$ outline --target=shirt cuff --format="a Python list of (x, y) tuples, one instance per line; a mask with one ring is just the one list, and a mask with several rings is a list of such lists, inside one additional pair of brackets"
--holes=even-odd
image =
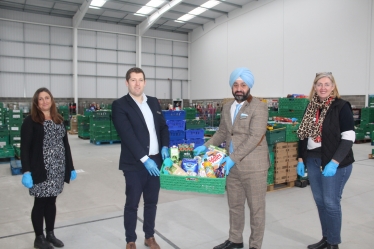
[(145, 156), (140, 159), (142, 163), (146, 163), (144, 162), (147, 161), (149, 158), (147, 155)]

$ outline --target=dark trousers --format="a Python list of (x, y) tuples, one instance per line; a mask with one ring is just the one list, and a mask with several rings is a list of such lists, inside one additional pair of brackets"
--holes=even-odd
[[(124, 171), (124, 173), (126, 184), (126, 202), (124, 210), (124, 224), (127, 244), (129, 242), (135, 242), (137, 238), (136, 232), (137, 214), (138, 207), (141, 195), (143, 194), (144, 206), (144, 217), (143, 230), (145, 234), (145, 238), (147, 239), (154, 236), (154, 231), (156, 214), (160, 185), (160, 178), (157, 176), (151, 176), (144, 166), (144, 169), (137, 171)], [(156, 163), (160, 167), (162, 163), (161, 156), (159, 155), (156, 157), (151, 157)]]
[(53, 231), (54, 229), (55, 220), (56, 214), (56, 205), (55, 205), (57, 197), (45, 197), (39, 198), (35, 197), (34, 204), (31, 215), (31, 218), (34, 230), (36, 236), (39, 236), (43, 234), (43, 224), (45, 219), (46, 226), (46, 230), (49, 231)]

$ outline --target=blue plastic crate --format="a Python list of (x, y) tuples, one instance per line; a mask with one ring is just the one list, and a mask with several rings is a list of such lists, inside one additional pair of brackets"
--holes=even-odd
[(184, 120), (166, 120), (166, 124), (168, 125), (169, 131), (172, 130), (185, 130), (185, 125), (186, 121)]
[(187, 139), (186, 142), (188, 144), (194, 143), (194, 148), (198, 147), (199, 146), (204, 144), (204, 138), (190, 138), (192, 139)]
[(169, 129), (170, 140), (177, 140), (184, 139), (185, 135), (185, 131), (181, 130), (177, 130), (177, 131), (172, 130), (170, 131)]
[(178, 139), (176, 140), (170, 140), (169, 145), (169, 147), (171, 147), (175, 145), (176, 146), (178, 146), (178, 144), (184, 144), (185, 142), (185, 140), (183, 139)]
[(186, 112), (184, 110), (180, 111), (173, 111), (167, 110), (163, 110), (162, 112), (166, 120), (185, 120)]
[(22, 169), (21, 160), (16, 160), (13, 158), (11, 158), (10, 163), (11, 174), (14, 175), (21, 175), (22, 173)]
[(190, 130), (186, 130), (186, 139), (198, 138), (202, 138), (203, 140), (204, 136), (204, 129), (188, 129)]

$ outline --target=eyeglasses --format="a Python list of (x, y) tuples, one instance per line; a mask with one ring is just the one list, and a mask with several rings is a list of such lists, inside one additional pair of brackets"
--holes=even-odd
[(332, 75), (332, 72), (318, 72), (320, 73), (316, 73), (316, 77), (322, 75)]

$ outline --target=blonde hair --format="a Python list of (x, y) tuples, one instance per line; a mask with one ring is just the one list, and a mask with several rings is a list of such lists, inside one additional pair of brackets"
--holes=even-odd
[(316, 93), (315, 88), (315, 87), (317, 83), (320, 79), (325, 77), (329, 78), (332, 83), (334, 87), (334, 89), (331, 94), (332, 97), (337, 98), (341, 98), (339, 93), (337, 85), (333, 76), (331, 72), (320, 72), (322, 73), (317, 73), (313, 83), (312, 88), (309, 95), (309, 99), (311, 102), (313, 98)]

